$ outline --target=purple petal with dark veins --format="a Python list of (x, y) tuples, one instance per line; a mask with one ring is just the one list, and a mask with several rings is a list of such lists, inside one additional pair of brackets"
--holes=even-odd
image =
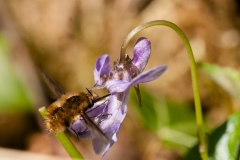
[(166, 70), (167, 68), (167, 66), (163, 65), (165, 66), (158, 66), (151, 69), (147, 71), (141, 73), (133, 79), (131, 80), (133, 81), (129, 82), (118, 80), (108, 80), (105, 85), (106, 85), (106, 87), (112, 94), (125, 91), (128, 88), (132, 85), (135, 84), (149, 82), (154, 80), (161, 76)]
[[(86, 112), (87, 115), (92, 119), (95, 124), (98, 124), (101, 119), (102, 119), (102, 115), (106, 107), (107, 103), (107, 101), (98, 101), (100, 102), (96, 102), (93, 107), (89, 108)], [(80, 138), (86, 139), (87, 138), (92, 138), (91, 134), (86, 125), (85, 121), (82, 118), (74, 122), (70, 128), (70, 130)]]
[[(97, 104), (97, 103), (91, 108), (86, 111), (88, 115), (99, 127), (103, 132), (107, 136), (111, 139), (112, 139), (110, 143), (108, 144), (103, 143), (100, 139), (93, 137), (90, 132), (87, 128), (85, 123), (83, 119), (81, 119), (75, 122), (72, 126), (72, 130), (74, 130), (73, 134), (74, 133), (76, 132), (80, 139), (81, 138), (93, 138), (92, 142), (94, 150), (98, 154), (102, 153), (103, 156), (107, 153), (108, 149), (117, 141), (117, 137), (120, 126), (127, 113), (127, 105), (129, 94), (129, 89), (124, 92), (113, 95), (112, 94), (106, 102), (108, 103)], [(97, 116), (95, 118), (90, 116), (95, 116), (93, 115)]]
[(96, 84), (99, 85), (103, 84), (106, 80), (110, 71), (110, 63), (109, 56), (106, 54), (98, 58), (95, 65), (94, 74), (94, 79)]
[(108, 104), (106, 108), (104, 113), (107, 117), (106, 119), (102, 119), (102, 120), (99, 124), (100, 128), (102, 129), (104, 133), (110, 133), (118, 131), (119, 127), (126, 115), (127, 111), (127, 104), (129, 96), (129, 90), (126, 90), (125, 92), (114, 94), (116, 95), (111, 95), (109, 99)]
[(150, 40), (147, 39), (143, 37), (141, 38), (139, 38), (134, 47), (134, 55), (132, 61), (132, 62), (139, 70), (141, 72), (143, 71), (147, 63), (150, 56), (151, 50), (151, 44)]
[(100, 152), (98, 151), (102, 151), (102, 149), (104, 149), (103, 154), (103, 156), (107, 153), (108, 149), (117, 141), (117, 137), (120, 126), (122, 122), (126, 115), (127, 111), (127, 105), (129, 94), (129, 90), (127, 90), (124, 92), (113, 95), (109, 98), (108, 105), (106, 109), (104, 114), (108, 116), (100, 122), (99, 125), (102, 130), (106, 135), (112, 139), (109, 145), (104, 145), (96, 139), (94, 140), (93, 141), (94, 150)]
[(80, 120), (75, 121), (70, 128), (70, 131), (79, 137), (83, 139), (92, 138), (90, 131), (88, 130), (85, 122), (83, 119), (78, 119)]
[(94, 106), (86, 110), (87, 115), (92, 119), (95, 118), (100, 115), (103, 114), (104, 111), (107, 105), (107, 104), (109, 97), (106, 98), (106, 99), (99, 101), (95, 103), (94, 102)]

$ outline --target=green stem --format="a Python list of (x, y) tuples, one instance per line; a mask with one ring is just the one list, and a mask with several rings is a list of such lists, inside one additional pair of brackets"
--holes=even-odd
[[(83, 157), (82, 156), (78, 151), (70, 140), (64, 132), (59, 132), (61, 133), (56, 133), (55, 135), (58, 140), (62, 145), (69, 155), (73, 160), (83, 160)], [(43, 107), (39, 109), (39, 111), (41, 114), (44, 119), (46, 114), (46, 109), (47, 108)]]
[(201, 156), (202, 160), (208, 160), (206, 139), (204, 130), (202, 114), (200, 98), (199, 93), (197, 75), (195, 62), (192, 50), (189, 42), (187, 38), (184, 33), (178, 26), (171, 22), (162, 20), (157, 20), (155, 21), (151, 21), (143, 24), (137, 27), (128, 34), (122, 45), (120, 55), (120, 61), (125, 64), (125, 56), (126, 48), (133, 36), (144, 29), (154, 26), (162, 25), (165, 26), (172, 28), (182, 39), (187, 50), (190, 63), (190, 65), (192, 80), (193, 89), (195, 106), (196, 116), (196, 121), (198, 130), (199, 142), (199, 149)]

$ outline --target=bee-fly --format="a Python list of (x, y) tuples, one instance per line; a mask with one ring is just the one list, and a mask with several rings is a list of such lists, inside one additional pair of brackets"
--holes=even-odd
[(63, 132), (71, 126), (75, 121), (80, 119), (82, 117), (84, 120), (92, 136), (98, 139), (105, 145), (109, 144), (111, 140), (111, 139), (107, 137), (97, 125), (91, 120), (89, 116), (85, 113), (87, 109), (91, 108), (94, 104), (95, 103), (107, 97), (108, 95), (102, 97), (98, 97), (97, 95), (92, 93), (88, 90), (89, 94), (86, 94), (82, 92), (73, 92), (65, 93), (63, 89), (52, 80), (49, 75), (42, 71), (44, 77), (49, 85), (53, 87), (59, 98), (56, 101), (49, 105), (47, 109), (45, 121), (46, 125), (46, 128), (52, 133), (56, 133)]

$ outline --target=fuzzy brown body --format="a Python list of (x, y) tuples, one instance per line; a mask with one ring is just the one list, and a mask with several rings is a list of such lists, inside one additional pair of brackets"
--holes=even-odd
[(92, 107), (93, 106), (92, 95), (87, 94), (80, 92), (71, 92), (64, 94), (47, 108), (46, 117), (46, 127), (50, 132), (55, 133), (62, 132), (64, 131), (83, 115), (87, 109)]
[(96, 143), (100, 148), (95, 145), (94, 149), (97, 154), (101, 154), (112, 141), (111, 137), (112, 135), (107, 136), (91, 118), (87, 115), (86, 110), (89, 108), (93, 107), (94, 104), (110, 96), (110, 94), (100, 97), (96, 94), (92, 93), (90, 89), (87, 88), (89, 95), (82, 92), (72, 92), (66, 93), (46, 72), (42, 71), (42, 75), (51, 90), (57, 95), (58, 99), (47, 108), (45, 119), (46, 128), (52, 133), (56, 133), (63, 132), (68, 129), (71, 129), (78, 137), (78, 131), (73, 130), (71, 127), (73, 123), (81, 118), (83, 119), (86, 125), (88, 130), (90, 131), (91, 135), (94, 139), (93, 143)]

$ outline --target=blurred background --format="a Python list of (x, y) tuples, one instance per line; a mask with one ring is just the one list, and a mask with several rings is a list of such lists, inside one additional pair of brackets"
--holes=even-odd
[[(38, 109), (43, 106), (47, 106), (51, 103), (40, 80), (39, 69), (43, 69), (66, 91), (85, 91), (86, 87), (94, 86), (93, 71), (96, 59), (103, 54), (109, 54), (112, 65), (119, 56), (120, 49), (124, 39), (131, 30), (142, 23), (153, 20), (167, 20), (176, 24), (183, 30), (190, 41), (197, 62), (206, 62), (218, 65), (231, 67), (237, 70), (240, 68), (240, 28), (240, 1), (236, 0), (184, 0), (126, 0), (122, 1), (110, 0), (93, 1), (75, 0), (70, 1), (58, 0), (24, 0), (18, 1), (10, 0), (6, 1), (2, 0), (0, 4), (0, 147), (15, 149), (46, 155), (53, 155), (68, 158), (67, 154), (54, 137), (45, 130), (43, 121), (39, 115)], [(138, 38), (144, 36), (151, 40), (152, 46), (152, 54), (145, 70), (158, 65), (167, 65), (169, 70), (159, 79), (150, 83), (140, 85), (143, 99), (143, 108), (139, 108), (134, 92), (130, 94), (129, 111), (120, 129), (118, 140), (103, 159), (121, 159), (130, 160), (134, 159), (151, 160), (181, 160), (193, 146), (197, 143), (194, 106), (189, 65), (187, 53), (182, 41), (176, 33), (167, 27), (154, 27), (141, 32), (135, 36), (128, 47), (127, 52), (132, 58), (133, 46)], [(227, 92), (209, 78), (199, 68), (198, 72), (200, 92), (206, 129), (209, 133), (224, 122), (229, 115), (240, 109), (239, 102), (235, 101)], [(70, 136), (86, 159), (101, 159), (93, 151), (90, 139), (78, 141), (76, 137)]]

